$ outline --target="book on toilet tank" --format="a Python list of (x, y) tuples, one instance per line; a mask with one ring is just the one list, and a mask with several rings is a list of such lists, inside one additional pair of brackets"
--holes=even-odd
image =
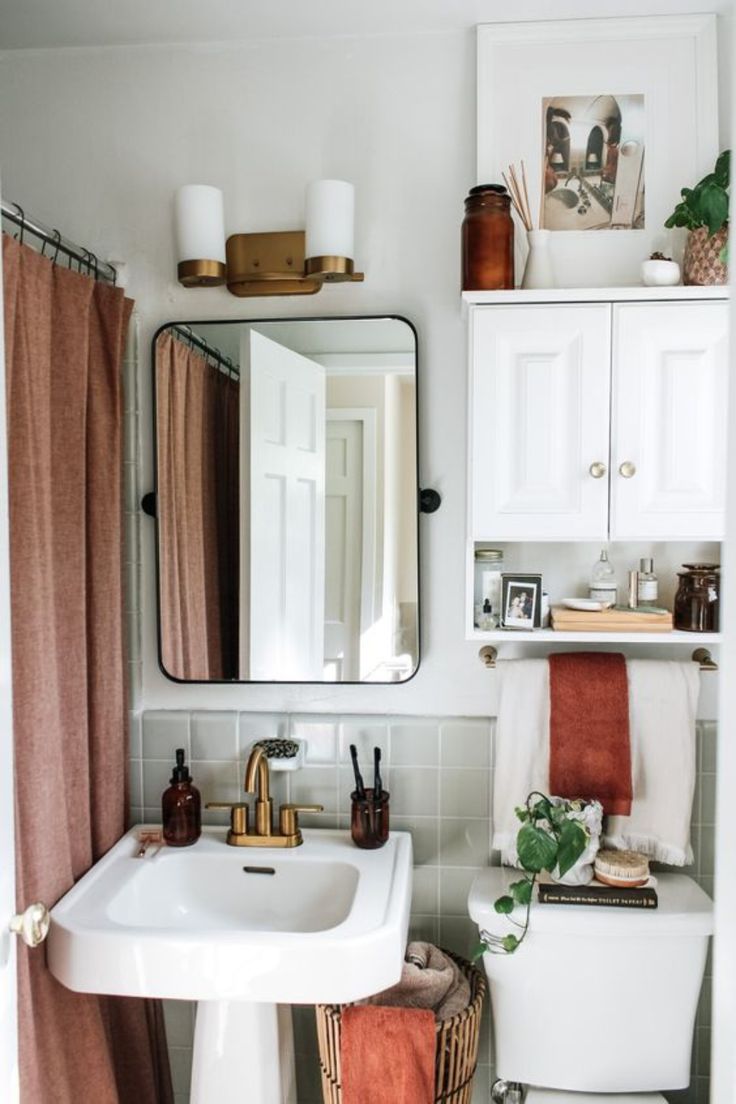
[(639, 887), (621, 888), (606, 885), (595, 880), (585, 886), (571, 886), (558, 884), (547, 877), (538, 880), (538, 901), (543, 904), (577, 905), (645, 909), (657, 909), (659, 900), (653, 884)]

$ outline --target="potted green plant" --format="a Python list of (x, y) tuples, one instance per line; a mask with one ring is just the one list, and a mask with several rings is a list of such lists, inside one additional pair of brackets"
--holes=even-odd
[(725, 150), (718, 157), (713, 172), (708, 174), (692, 188), (682, 188), (681, 200), (665, 223), (666, 228), (683, 227), (689, 231), (683, 263), (683, 277), (685, 285), (720, 285), (728, 283), (727, 257), (730, 169), (730, 150)]
[[(516, 951), (528, 934), (533, 891), (539, 874), (547, 870), (555, 880), (584, 884), (593, 877), (592, 863), (598, 848), (602, 817), (602, 808), (600, 802), (581, 799), (569, 800), (534, 792), (528, 795), (525, 805), (515, 809), (521, 824), (516, 840), (518, 861), (524, 872), (521, 878), (509, 885), (509, 893), (498, 898), (494, 904), (495, 912), (509, 917), (509, 922), (517, 927), (518, 934), (511, 932), (505, 935), (481, 931), (481, 941), (473, 953), (474, 961), (485, 953), (510, 954)], [(518, 905), (525, 909), (523, 921), (518, 921), (512, 915)]]

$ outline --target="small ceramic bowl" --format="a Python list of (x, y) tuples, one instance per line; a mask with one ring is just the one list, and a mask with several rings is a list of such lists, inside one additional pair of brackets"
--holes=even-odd
[(642, 262), (641, 269), (642, 283), (646, 286), (674, 286), (680, 283), (680, 265), (672, 260), (655, 260), (649, 259)]

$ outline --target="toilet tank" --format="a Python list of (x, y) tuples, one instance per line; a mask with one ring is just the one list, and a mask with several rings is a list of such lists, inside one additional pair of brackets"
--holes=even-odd
[[(692, 1035), (710, 935), (713, 929), (712, 901), (693, 880), (681, 874), (657, 874), (658, 908), (645, 910), (607, 907), (532, 904), (529, 933), (514, 955), (485, 953), (483, 962), (490, 982), (496, 1074), (501, 1078), (554, 1089), (585, 1092), (616, 1093), (682, 1089), (689, 1085)], [(520, 872), (503, 868), (490, 868), (478, 875), (469, 893), (469, 913), (480, 929), (501, 935), (519, 931), (492, 907)], [(516, 908), (512, 919), (523, 922), (523, 910)]]

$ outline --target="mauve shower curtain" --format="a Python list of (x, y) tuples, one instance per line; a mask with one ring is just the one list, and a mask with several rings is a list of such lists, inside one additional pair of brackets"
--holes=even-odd
[(165, 671), (179, 679), (203, 680), (238, 679), (239, 523), (239, 383), (205, 360), (201, 354), (167, 332), (156, 341), (156, 412), (158, 472), (157, 505), (160, 547), (161, 609), (161, 651)]
[[(127, 738), (124, 639), (122, 613), (122, 408), (120, 363), (131, 304), (120, 291), (58, 266), (3, 234), (8, 422), (16, 817), (17, 900), (21, 908), (39, 899), (51, 907), (124, 832), (127, 802)], [(168, 1104), (173, 1099), (160, 1006), (157, 1002), (76, 994), (59, 985), (46, 968), (43, 948), (30, 950), (20, 944), (18, 958), (21, 1104)]]

